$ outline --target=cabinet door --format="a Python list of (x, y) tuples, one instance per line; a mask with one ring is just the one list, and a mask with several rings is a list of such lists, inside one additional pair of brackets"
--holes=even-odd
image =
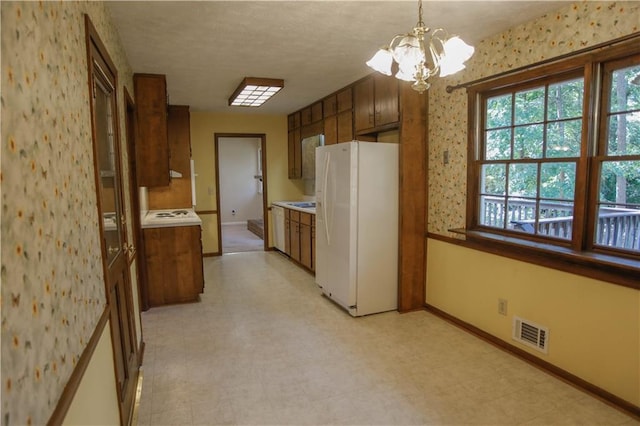
[(300, 111), (301, 119), (301, 126), (305, 126), (310, 124), (313, 122), (312, 119), (312, 112), (311, 107), (306, 107)]
[(300, 223), (295, 221), (291, 220), (291, 234), (290, 236), (291, 252), (290, 254), (291, 258), (299, 262), (300, 262)]
[(301, 138), (303, 139), (307, 137), (318, 135), (323, 133), (323, 123), (324, 122), (321, 121), (305, 126), (304, 125), (301, 129)]
[(375, 126), (374, 115), (374, 82), (373, 78), (368, 78), (361, 81), (354, 86), (354, 125), (356, 133), (373, 128)]
[(288, 175), (289, 179), (297, 179), (301, 177), (301, 166), (302, 162), (301, 153), (301, 147), (300, 143), (301, 139), (301, 133), (300, 129), (296, 129), (289, 132), (288, 135)]
[(299, 226), (300, 242), (300, 263), (311, 270), (312, 264), (311, 237), (311, 225), (301, 223)]
[(352, 110), (353, 106), (352, 91), (351, 87), (348, 87), (337, 93), (336, 99), (337, 97), (337, 112), (343, 112), (348, 110)]
[(399, 120), (399, 99), (398, 80), (390, 76), (380, 75), (375, 75), (375, 126), (381, 126), (398, 122)]
[(353, 126), (353, 121), (352, 110), (347, 110), (342, 112), (337, 115), (337, 143), (345, 142), (349, 142), (354, 139)]
[(174, 303), (193, 301), (197, 300), (198, 296), (202, 291), (204, 285), (203, 272), (202, 252), (200, 240), (201, 232), (199, 226), (188, 226), (184, 227), (173, 227), (144, 229), (145, 251), (147, 268), (149, 304), (151, 307)]
[(193, 273), (194, 275), (194, 290), (198, 292), (199, 294), (204, 292), (203, 248), (202, 247), (202, 230), (200, 226), (193, 226), (191, 233), (191, 239), (192, 265), (194, 265)]
[(338, 116), (334, 115), (327, 117), (325, 117), (324, 122), (324, 144), (329, 145), (334, 144), (338, 142)]
[(330, 116), (335, 115), (337, 112), (337, 100), (336, 95), (331, 95), (323, 100), (323, 116), (326, 118)]
[(188, 106), (169, 106), (168, 111), (168, 138), (170, 154), (169, 159), (170, 169), (178, 172), (182, 174), (182, 178), (171, 179), (168, 186), (148, 188), (148, 206), (150, 210), (163, 209), (188, 208), (192, 207), (192, 201), (190, 179), (190, 160), (191, 156), (190, 137), (190, 115)]
[(311, 117), (312, 123), (320, 122), (323, 118), (323, 105), (322, 101), (318, 101), (311, 106)]
[(167, 128), (166, 81), (164, 75), (134, 74), (134, 88), (136, 107), (136, 123), (137, 127), (136, 148), (137, 174), (139, 185), (149, 187), (168, 186), (170, 181), (169, 172), (169, 150)]

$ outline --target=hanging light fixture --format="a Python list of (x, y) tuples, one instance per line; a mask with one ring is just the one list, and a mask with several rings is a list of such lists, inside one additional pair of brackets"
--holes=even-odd
[[(464, 63), (474, 54), (474, 49), (457, 36), (451, 37), (441, 28), (433, 30), (425, 26), (422, 16), (423, 12), (422, 0), (419, 0), (418, 16), (418, 22), (410, 33), (396, 35), (387, 46), (379, 50), (366, 64), (374, 70), (386, 75), (392, 75), (392, 67), (394, 60), (399, 67), (394, 77), (413, 83), (411, 87), (418, 92), (422, 93), (430, 87), (429, 78), (438, 75), (442, 77), (453, 74), (465, 68)], [(430, 34), (428, 42), (424, 38)]]

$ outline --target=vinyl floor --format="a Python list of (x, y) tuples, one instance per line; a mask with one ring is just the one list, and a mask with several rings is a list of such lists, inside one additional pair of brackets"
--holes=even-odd
[(141, 397), (136, 416), (139, 425), (211, 425), (215, 424), (266, 425), (637, 425), (637, 421), (614, 408), (427, 312), (400, 313), (391, 312), (354, 319), (322, 296), (312, 276), (276, 252), (242, 252), (205, 259), (205, 290), (200, 302), (152, 309), (142, 314), (144, 339), (146, 343)]
[(247, 229), (247, 224), (225, 224), (221, 226), (222, 230), (222, 253), (232, 253), (252, 251), (264, 251), (264, 241), (253, 233)]

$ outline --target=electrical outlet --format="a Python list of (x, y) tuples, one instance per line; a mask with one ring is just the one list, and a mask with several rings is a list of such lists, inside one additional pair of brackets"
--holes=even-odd
[(449, 151), (447, 150), (446, 149), (443, 153), (443, 164), (445, 165), (449, 164)]
[(498, 299), (498, 313), (502, 315), (507, 315), (507, 300), (505, 299)]

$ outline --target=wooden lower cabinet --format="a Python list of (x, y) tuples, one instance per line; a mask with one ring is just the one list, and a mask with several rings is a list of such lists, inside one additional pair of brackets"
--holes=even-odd
[(308, 269), (312, 269), (312, 255), (311, 232), (311, 219), (312, 215), (308, 213), (300, 213), (299, 235), (300, 255), (300, 263)]
[(285, 208), (285, 252), (296, 262), (306, 268), (313, 271), (315, 267), (315, 215), (290, 209)]
[(144, 245), (145, 251), (148, 303), (150, 307), (176, 303), (190, 302), (197, 301), (200, 293), (204, 290), (203, 260), (202, 255), (201, 230), (200, 226), (184, 226), (180, 227), (143, 228)]
[(290, 210), (290, 257), (299, 263), (301, 261), (300, 252), (300, 211)]

